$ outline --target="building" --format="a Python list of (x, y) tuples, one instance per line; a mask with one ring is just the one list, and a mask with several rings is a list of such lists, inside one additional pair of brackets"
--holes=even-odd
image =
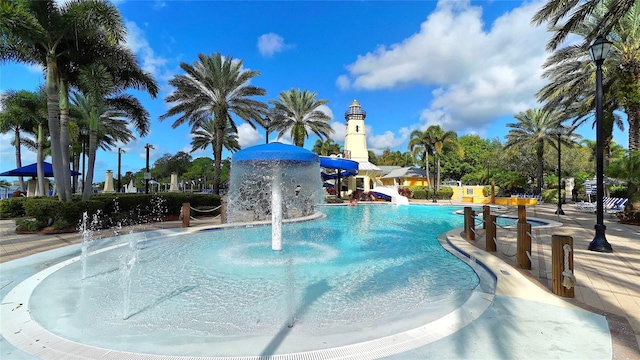
[(366, 133), (364, 121), (366, 117), (366, 113), (355, 99), (350, 105), (348, 110), (345, 113), (346, 127), (346, 131), (344, 143), (344, 157), (358, 162), (358, 176), (348, 178), (348, 188), (350, 192), (360, 189), (366, 192), (374, 188), (376, 180), (377, 174), (381, 171), (379, 167), (369, 162), (368, 151), (366, 140)]

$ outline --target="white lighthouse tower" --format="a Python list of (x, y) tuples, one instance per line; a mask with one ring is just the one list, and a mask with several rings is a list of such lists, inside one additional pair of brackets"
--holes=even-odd
[(369, 161), (366, 139), (366, 133), (364, 120), (366, 117), (366, 113), (356, 99), (350, 105), (348, 110), (345, 112), (346, 128), (346, 132), (344, 142), (344, 156), (359, 163), (358, 171), (358, 175), (349, 179), (348, 184), (349, 191), (353, 191), (360, 189), (366, 192), (375, 187), (376, 174), (381, 170)]

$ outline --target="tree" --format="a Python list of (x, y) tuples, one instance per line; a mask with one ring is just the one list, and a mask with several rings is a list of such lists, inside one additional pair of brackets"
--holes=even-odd
[(313, 147), (311, 151), (319, 155), (326, 156), (337, 154), (342, 154), (341, 146), (333, 141), (333, 139), (329, 138), (324, 141), (320, 139), (316, 140)]
[[(0, 113), (0, 133), (13, 132), (14, 136), (12, 144), (15, 148), (15, 159), (17, 168), (22, 167), (21, 156), (22, 132), (35, 133), (35, 130), (40, 122), (41, 117), (47, 113), (41, 114), (38, 110), (39, 99), (37, 93), (22, 90), (20, 91), (7, 91), (0, 96), (0, 102), (2, 110)], [(21, 175), (19, 182), (20, 191), (25, 191), (24, 181)]]
[[(198, 129), (192, 132), (193, 136), (191, 143), (192, 148), (191, 151), (192, 153), (200, 149), (205, 149), (211, 144), (213, 155), (215, 158), (215, 143), (217, 139), (216, 132), (216, 125), (214, 120), (210, 119), (202, 124)], [(238, 141), (237, 129), (232, 128), (231, 126), (227, 126), (224, 131), (223, 140), (223, 147), (232, 153), (240, 150), (241, 148)]]
[(426, 136), (429, 141), (436, 163), (436, 178), (434, 182), (434, 190), (437, 190), (438, 185), (441, 181), (440, 176), (440, 158), (444, 152), (456, 152), (461, 159), (464, 157), (464, 151), (457, 141), (457, 133), (454, 131), (445, 131), (438, 125), (432, 125), (427, 128), (426, 132)]
[(330, 117), (317, 108), (328, 103), (328, 100), (316, 100), (317, 93), (292, 88), (288, 91), (284, 91), (279, 94), (278, 100), (271, 100), (270, 103), (274, 106), (273, 111), (273, 122), (271, 126), (277, 132), (279, 137), (283, 136), (286, 132), (290, 132), (293, 141), (296, 146), (303, 147), (305, 139), (309, 137), (309, 133), (312, 132), (322, 139), (328, 139), (330, 134), (334, 132), (329, 123)]
[[(613, 43), (612, 48), (603, 65), (603, 71), (606, 75), (603, 80), (603, 116), (604, 150), (608, 153), (608, 147), (612, 139), (613, 125), (625, 130), (620, 116), (613, 112), (619, 109), (625, 109), (629, 125), (629, 149), (640, 148), (640, 1), (636, 3), (612, 29), (609, 35)], [(537, 96), (547, 109), (562, 109), (565, 118), (575, 118), (574, 123), (581, 124), (592, 115), (595, 105), (595, 65), (589, 54), (587, 44), (571, 45), (558, 50), (545, 62), (543, 76), (551, 81), (538, 92)], [(606, 15), (612, 6), (616, 6), (616, 1), (606, 0), (587, 17), (580, 26), (577, 26), (570, 32), (586, 38)]]
[(248, 84), (250, 80), (259, 75), (258, 71), (243, 70), (243, 60), (235, 60), (231, 57), (223, 57), (220, 53), (215, 53), (210, 56), (203, 54), (198, 54), (198, 60), (192, 64), (181, 63), (180, 67), (187, 74), (183, 75), (175, 75), (168, 83), (175, 87), (175, 91), (165, 99), (174, 105), (160, 117), (161, 121), (176, 115), (180, 115), (171, 126), (175, 128), (187, 122), (194, 131), (213, 116), (217, 140), (215, 144), (214, 153), (215, 168), (214, 175), (214, 192), (219, 195), (221, 164), (221, 157), (223, 144), (224, 130), (229, 126), (237, 128), (231, 114), (238, 116), (254, 128), (263, 121), (262, 115), (266, 113), (267, 105), (250, 97), (266, 95), (265, 89)]
[(431, 188), (431, 184), (429, 174), (429, 164), (428, 155), (432, 152), (431, 141), (429, 135), (426, 131), (414, 130), (410, 135), (410, 139), (408, 144), (408, 148), (414, 155), (414, 157), (422, 161), (421, 165), (423, 169), (425, 169), (427, 176), (427, 183), (429, 188)]
[(543, 181), (543, 166), (544, 146), (546, 142), (552, 146), (557, 142), (556, 127), (560, 126), (561, 122), (556, 113), (538, 108), (536, 109), (530, 109), (515, 115), (516, 123), (508, 123), (506, 126), (512, 128), (506, 136), (508, 141), (505, 145), (505, 149), (528, 145), (533, 147), (537, 161), (537, 169), (536, 173), (537, 187), (536, 191), (539, 193), (542, 189)]
[(635, 208), (638, 209), (640, 198), (640, 151), (630, 152), (625, 156), (612, 162), (610, 166), (605, 169), (605, 173), (609, 176), (624, 180), (626, 181), (628, 196), (629, 200), (633, 203)]
[[(88, 200), (92, 192), (92, 185), (96, 152), (98, 145), (98, 131), (100, 122), (104, 120), (112, 121), (127, 119), (140, 134), (144, 137), (148, 132), (150, 122), (149, 114), (135, 97), (121, 92), (129, 83), (132, 77), (138, 76), (147, 80), (152, 87), (150, 90), (153, 95), (157, 92), (154, 81), (144, 73), (139, 70), (133, 57), (133, 61), (121, 62), (122, 66), (131, 71), (126, 73), (108, 67), (101, 63), (96, 63), (82, 68), (79, 72), (77, 82), (84, 93), (89, 107), (88, 116), (89, 130), (88, 165), (83, 188), (83, 199)], [(119, 48), (113, 50), (132, 60), (133, 54), (127, 49)], [(122, 133), (121, 141), (128, 142), (131, 138)]]
[[(2, 1), (0, 8), (0, 30), (2, 34), (0, 45), (0, 58), (4, 61), (11, 60), (24, 63), (41, 65), (45, 70), (45, 89), (47, 96), (48, 122), (51, 139), (52, 162), (59, 200), (71, 201), (70, 181), (68, 165), (68, 130), (60, 120), (61, 109), (65, 109), (64, 96), (62, 106), (60, 102), (60, 92), (66, 93), (68, 89), (64, 88), (63, 71), (72, 67), (68, 55), (74, 52), (80, 40), (97, 36), (107, 38), (113, 42), (125, 41), (126, 29), (116, 6), (107, 1), (92, 0), (67, 2), (61, 5), (52, 0), (27, 0), (23, 1)], [(65, 160), (67, 167), (65, 171)]]
[[(584, 19), (591, 15), (602, 2), (602, 0), (569, 1), (563, 0), (548, 0), (546, 4), (536, 13), (532, 19), (532, 24), (537, 25), (548, 23), (547, 27), (556, 33), (554, 35), (547, 45), (548, 51), (555, 51), (563, 42), (567, 36), (581, 26)], [(618, 0), (610, 2), (612, 6), (608, 7), (605, 14), (599, 20), (596, 25), (587, 35), (584, 42), (591, 43), (600, 34), (605, 34), (610, 32), (620, 21), (634, 5), (637, 5), (637, 0)]]

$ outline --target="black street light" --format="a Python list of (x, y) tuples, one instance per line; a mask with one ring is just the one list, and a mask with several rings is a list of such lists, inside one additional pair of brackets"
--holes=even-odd
[(592, 251), (605, 252), (613, 252), (612, 248), (606, 239), (605, 234), (606, 227), (603, 223), (603, 200), (604, 194), (603, 183), (604, 177), (603, 170), (603, 145), (602, 104), (603, 91), (602, 86), (602, 65), (607, 56), (613, 44), (600, 35), (589, 48), (592, 58), (596, 65), (596, 92), (595, 96), (596, 108), (596, 181), (597, 189), (596, 194), (597, 202), (596, 209), (597, 219), (595, 227), (595, 236), (589, 245), (588, 249)]
[(151, 144), (147, 143), (145, 146), (146, 150), (146, 171), (144, 175), (145, 183), (145, 194), (149, 194), (149, 181), (151, 177), (150, 175), (149, 164), (149, 157), (150, 149), (154, 149), (154, 148)]
[(118, 188), (117, 192), (120, 193), (122, 188), (121, 185), (121, 154), (126, 152), (123, 149), (119, 148), (118, 149), (118, 165), (117, 182)]
[(556, 130), (557, 137), (558, 157), (557, 169), (558, 181), (558, 194), (557, 209), (555, 214), (560, 215), (565, 215), (565, 214), (562, 208), (562, 203), (561, 170), (561, 137), (563, 129), (562, 124), (558, 123)]

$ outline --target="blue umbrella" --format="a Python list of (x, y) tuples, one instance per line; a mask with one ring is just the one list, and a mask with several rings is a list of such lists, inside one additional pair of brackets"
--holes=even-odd
[[(0, 172), (0, 176), (26, 176), (37, 177), (37, 163), (32, 164), (15, 169), (1, 173)], [(53, 177), (53, 171), (52, 164), (47, 162), (43, 162), (44, 177)], [(82, 174), (78, 172), (71, 170), (71, 176), (80, 175)]]

